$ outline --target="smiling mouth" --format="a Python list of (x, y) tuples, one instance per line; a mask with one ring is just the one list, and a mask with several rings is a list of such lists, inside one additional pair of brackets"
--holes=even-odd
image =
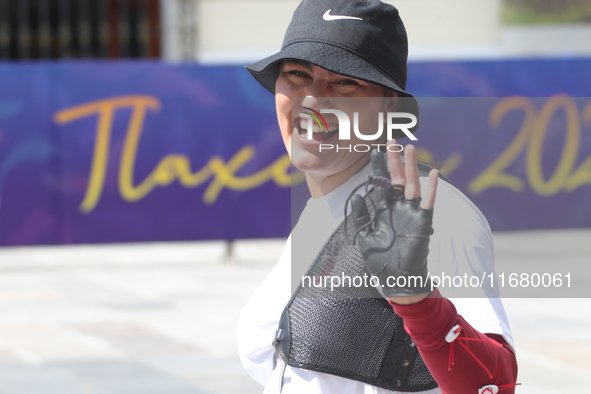
[[(312, 134), (313, 140), (317, 141), (322, 142), (326, 141), (336, 135), (339, 131), (339, 126), (336, 124), (328, 124), (328, 131), (325, 126), (320, 126), (319, 124), (312, 120)], [(300, 136), (307, 139), (308, 127), (309, 121), (312, 119), (299, 117), (295, 119), (296, 128)]]

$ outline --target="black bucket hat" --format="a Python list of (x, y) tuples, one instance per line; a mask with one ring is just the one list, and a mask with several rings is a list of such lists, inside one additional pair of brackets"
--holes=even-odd
[[(397, 92), (403, 98), (397, 111), (414, 113), (418, 120), (419, 108), (416, 99), (406, 91), (408, 43), (405, 27), (395, 7), (377, 0), (303, 0), (296, 10), (284, 38), (281, 52), (245, 67), (263, 87), (274, 94), (275, 86), (283, 60), (294, 59), (306, 61), (333, 72), (373, 83)], [(416, 131), (418, 125), (411, 130)], [(404, 134), (395, 137), (402, 138)]]

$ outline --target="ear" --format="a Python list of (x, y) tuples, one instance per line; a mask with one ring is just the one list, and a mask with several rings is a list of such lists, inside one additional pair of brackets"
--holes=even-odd
[(385, 96), (387, 99), (387, 112), (395, 112), (398, 106), (399, 98), (399, 93), (392, 90), (388, 89), (385, 88)]
[[(399, 96), (398, 92), (385, 88), (384, 87), (384, 92), (386, 111), (384, 112), (395, 112), (398, 106), (399, 100)], [(387, 136), (385, 132), (384, 132), (378, 142), (381, 143), (385, 143), (387, 142), (386, 138)], [(384, 130), (386, 127), (384, 125)]]

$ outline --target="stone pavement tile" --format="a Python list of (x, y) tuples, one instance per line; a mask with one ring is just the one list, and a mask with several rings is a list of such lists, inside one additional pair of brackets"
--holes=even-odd
[(54, 289), (42, 289), (38, 288), (34, 289), (9, 289), (3, 288), (0, 284), (0, 302), (8, 302), (31, 301), (48, 300), (52, 299), (57, 300), (63, 299), (64, 295), (60, 292)]
[(135, 295), (124, 288), (114, 288), (104, 284), (94, 279), (92, 272), (74, 272), (62, 272), (58, 275), (48, 278), (50, 284), (60, 289), (67, 297), (70, 301), (80, 305), (99, 305), (107, 307), (120, 308), (131, 308), (172, 307), (170, 303), (161, 301), (157, 302), (151, 302)]
[(162, 373), (135, 360), (94, 360), (92, 361), (81, 361), (74, 363), (59, 363), (64, 367), (73, 372), (81, 381), (91, 384), (106, 393), (123, 394), (166, 394), (170, 393), (181, 394), (190, 394), (205, 393), (207, 392), (165, 373)]
[(239, 361), (238, 356), (234, 355), (230, 357), (215, 357), (210, 355), (200, 354), (167, 354), (165, 355), (160, 355), (141, 357), (140, 360), (152, 368), (193, 383), (199, 387), (217, 393), (252, 394), (261, 394), (264, 388), (247, 375)]
[[(238, 247), (237, 259), (233, 263), (211, 262), (169, 264), (166, 258), (143, 264), (83, 264), (29, 266), (25, 269), (0, 268), (0, 394), (42, 394), (123, 393), (127, 394), (260, 393), (264, 389), (248, 376), (240, 364), (236, 349), (235, 329), (238, 316), (244, 304), (272, 267), (268, 261), (256, 263), (256, 255), (263, 245), (252, 244)], [(591, 385), (591, 333), (591, 303), (587, 300), (535, 300), (505, 299), (504, 303), (514, 332), (520, 366), (518, 394), (545, 394), (585, 393)], [(580, 246), (574, 254), (550, 248), (552, 234), (544, 243), (544, 252), (528, 258), (522, 251), (535, 250), (540, 236), (510, 233), (499, 239), (498, 264), (525, 264), (548, 258), (588, 259), (588, 251)], [(573, 240), (569, 232), (563, 241), (581, 245), (588, 236)], [(108, 256), (108, 246), (101, 246), (101, 256)], [(15, 357), (32, 363), (27, 365), (14, 361)], [(113, 249), (112, 253), (117, 254), (124, 249)]]
[(220, 373), (210, 375), (206, 377), (201, 377), (196, 380), (192, 378), (188, 378), (185, 380), (196, 384), (201, 388), (206, 391), (218, 394), (260, 394), (264, 391), (265, 387), (257, 383), (245, 373), (230, 375), (224, 372), (218, 372)]
[(5, 394), (169, 394), (208, 394), (212, 393), (201, 389), (192, 384), (159, 372), (133, 360), (79, 360), (74, 362), (51, 363), (35, 366), (19, 364), (4, 364), (0, 366), (0, 393)]
[(523, 258), (528, 259), (540, 257), (551, 257), (557, 259), (572, 258), (576, 258), (580, 256), (587, 258), (591, 255), (591, 243), (585, 241), (591, 238), (591, 229), (583, 228), (579, 229), (541, 230), (500, 232), (493, 232), (496, 259), (503, 259), (507, 257), (514, 258)]
[(581, 368), (571, 363), (567, 363), (555, 358), (543, 356), (536, 352), (524, 349), (518, 347), (518, 352), (517, 357), (519, 366), (518, 381), (523, 384), (516, 390), (516, 394), (571, 394), (588, 393), (591, 386), (591, 375), (589, 370)]
[(534, 353), (544, 358), (551, 359), (558, 363), (563, 363), (567, 365), (571, 365), (585, 372), (589, 378), (587, 383), (591, 384), (591, 344), (587, 343), (582, 343), (570, 338), (555, 338), (551, 341), (546, 341), (542, 344), (538, 341), (525, 339), (521, 338), (519, 342), (519, 349), (527, 352)]
[(121, 357), (124, 353), (112, 346), (106, 341), (90, 335), (85, 335), (57, 324), (49, 323), (36, 322), (32, 323), (8, 324), (0, 324), (0, 347), (8, 349), (21, 359), (31, 362), (40, 363), (44, 361), (87, 358)]
[(195, 346), (179, 342), (169, 337), (163, 335), (149, 328), (139, 324), (127, 321), (96, 321), (73, 324), (68, 324), (69, 327), (85, 334), (95, 336), (107, 341), (116, 348), (122, 350), (131, 355), (159, 354), (160, 353), (177, 353), (196, 352), (201, 350)]
[(65, 394), (63, 393), (81, 394), (94, 393), (91, 391), (86, 391), (81, 383), (71, 371), (66, 368), (59, 366), (31, 365), (19, 363), (0, 363), (0, 394)]
[(0, 248), (0, 269), (16, 269), (69, 267), (76, 268), (82, 266), (115, 266), (157, 264), (164, 262), (171, 264), (192, 264), (223, 260), (227, 250), (226, 241), (190, 241), (186, 242), (152, 242), (102, 245), (104, 244), (33, 246)]
[(0, 346), (0, 365), (4, 362), (13, 362), (18, 361), (18, 358), (14, 353), (7, 349), (2, 348), (1, 344)]
[(251, 240), (243, 240), (233, 242), (232, 251), (232, 255), (230, 261), (237, 263), (252, 262), (260, 263), (262, 262), (275, 264), (281, 255), (285, 246), (286, 239), (255, 239)]
[(509, 317), (517, 351), (519, 370), (518, 382), (523, 383), (515, 392), (519, 394), (544, 394), (583, 393), (588, 391), (591, 386), (591, 299), (504, 299), (503, 303)]

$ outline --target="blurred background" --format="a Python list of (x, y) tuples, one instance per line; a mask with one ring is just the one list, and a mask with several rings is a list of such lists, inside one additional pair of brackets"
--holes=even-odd
[[(242, 66), (277, 52), (298, 0), (0, 0), (0, 393), (260, 393), (263, 389), (243, 371), (236, 352), (235, 325), (244, 303), (277, 260), (302, 202), (295, 188), (303, 186), (301, 175), (291, 170), (276, 123), (273, 96), (256, 83)], [(553, 265), (585, 269), (591, 260), (591, 0), (388, 0), (399, 9), (409, 35), (408, 91), (420, 98), (423, 112), (418, 145), (424, 158), (435, 163), (486, 214), (494, 233), (497, 270)], [(560, 298), (504, 299), (515, 338), (520, 368), (518, 393), (584, 393), (591, 383), (591, 302), (587, 299)], [(447, 111), (443, 121), (440, 114), (448, 103), (465, 104), (471, 112)]]

